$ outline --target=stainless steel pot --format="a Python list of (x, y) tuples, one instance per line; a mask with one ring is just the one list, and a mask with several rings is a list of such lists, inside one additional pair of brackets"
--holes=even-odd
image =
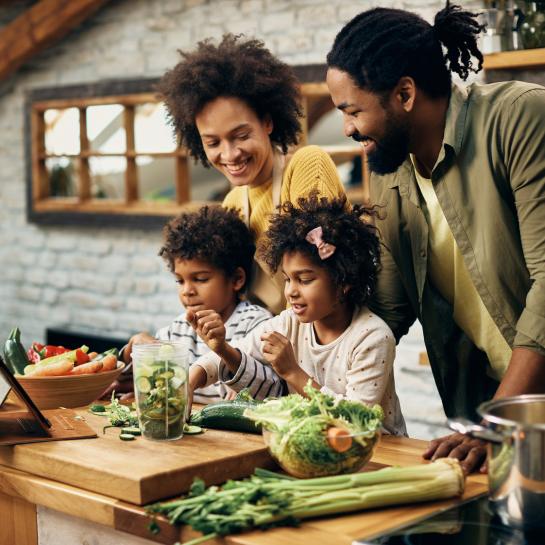
[(488, 470), (489, 492), (491, 503), (504, 523), (521, 528), (545, 528), (545, 395), (522, 395), (485, 402), (478, 407), (477, 411), (484, 421), (482, 426), (463, 419), (448, 420), (451, 429), (470, 436), (488, 441)]

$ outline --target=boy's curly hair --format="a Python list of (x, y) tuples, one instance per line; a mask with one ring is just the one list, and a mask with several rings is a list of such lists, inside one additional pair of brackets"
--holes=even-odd
[(214, 45), (210, 39), (199, 42), (195, 51), (188, 52), (180, 51), (183, 60), (163, 76), (158, 85), (158, 91), (162, 94), (169, 113), (170, 121), (181, 138), (181, 144), (189, 150), (190, 155), (207, 167), (209, 165), (195, 121), (197, 115), (207, 103), (219, 97), (238, 97), (254, 110), (259, 119), (263, 120), (268, 115), (272, 121), (273, 128), (270, 138), (272, 143), (281, 147), (285, 154), (290, 145), (295, 145), (301, 128), (299, 119), (302, 115), (300, 93), (297, 79), (291, 67), (274, 57), (261, 40), (244, 38), (226, 33), (218, 46)]
[[(289, 202), (283, 204), (280, 213), (273, 216), (268, 230), (258, 249), (258, 254), (275, 273), (278, 269), (285, 253), (300, 252), (311, 259), (313, 263), (327, 269), (336, 287), (349, 287), (348, 298), (357, 306), (365, 305), (375, 288), (380, 261), (380, 244), (375, 227), (366, 221), (362, 220), (362, 216), (377, 215), (374, 210), (359, 205), (349, 208), (346, 197), (329, 200), (325, 197), (318, 198), (318, 192), (312, 192), (308, 198), (299, 198), (296, 205)], [(322, 226), (324, 242), (335, 245), (336, 249), (332, 256), (323, 260), (319, 257), (317, 247), (306, 240), (307, 233), (318, 226)]]
[(246, 274), (246, 281), (240, 292), (243, 292), (250, 282), (253, 260), (256, 248), (252, 233), (241, 219), (237, 210), (224, 208), (219, 205), (207, 205), (194, 212), (189, 212), (181, 214), (167, 223), (163, 229), (164, 243), (158, 254), (166, 261), (171, 272), (175, 271), (175, 259), (199, 259), (207, 262), (218, 269), (224, 272), (227, 277), (232, 277), (237, 267), (242, 267)]

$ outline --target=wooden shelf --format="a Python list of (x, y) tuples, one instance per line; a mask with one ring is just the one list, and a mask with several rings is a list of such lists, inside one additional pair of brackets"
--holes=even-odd
[(535, 67), (545, 67), (545, 47), (538, 49), (533, 49), (510, 51), (489, 54), (484, 56), (484, 70), (501, 69), (519, 69)]
[(329, 154), (337, 165), (350, 160), (353, 160), (355, 156), (362, 155), (362, 149), (361, 145), (321, 145), (322, 150)]

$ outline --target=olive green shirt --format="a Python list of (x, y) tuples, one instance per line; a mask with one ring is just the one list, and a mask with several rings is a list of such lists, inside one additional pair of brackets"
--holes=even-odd
[[(466, 89), (453, 85), (440, 154), (431, 175), (434, 190), (476, 289), (490, 315), (511, 347), (527, 347), (545, 355), (545, 87), (515, 81), (487, 85), (473, 84)], [(454, 322), (452, 309), (430, 280), (428, 268), (428, 229), (412, 164), (409, 158), (395, 173), (383, 176), (371, 175), (372, 201), (381, 206), (381, 218), (377, 223), (384, 245), (381, 270), (372, 309), (387, 322), (399, 339), (416, 319), (420, 319), (433, 372), (447, 415), (474, 416), (477, 404), (493, 396), (498, 383), (493, 377), (485, 354), (477, 349)]]

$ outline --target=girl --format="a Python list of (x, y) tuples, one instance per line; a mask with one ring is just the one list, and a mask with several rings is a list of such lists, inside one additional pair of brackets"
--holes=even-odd
[(393, 368), (395, 340), (388, 326), (365, 306), (374, 289), (379, 265), (380, 246), (373, 226), (361, 220), (361, 216), (370, 211), (358, 206), (348, 211), (345, 198), (328, 200), (312, 193), (308, 199), (299, 199), (298, 207), (285, 202), (281, 214), (275, 215), (260, 247), (261, 257), (274, 272), (280, 269), (285, 281), (285, 296), (291, 308), (259, 325), (243, 339), (230, 344), (225, 341), (225, 330), (220, 315), (212, 312), (197, 312), (190, 318), (197, 332), (213, 351), (197, 361), (190, 374), (190, 387), (204, 386), (219, 379), (237, 391), (247, 386), (255, 397), (262, 398), (277, 390), (279, 381), (285, 381), (289, 390), (304, 395), (303, 387), (310, 379), (314, 387), (330, 394), (372, 404), (378, 403), (383, 407), (385, 415), (384, 428), (391, 434), (405, 434), (406, 430), (394, 384)]
[[(267, 229), (270, 216), (282, 202), (292, 202), (316, 189), (320, 194), (329, 198), (341, 196), (345, 193), (330, 156), (315, 145), (299, 149), (290, 159), (287, 155), (288, 146), (296, 146), (302, 112), (297, 80), (291, 67), (275, 58), (259, 40), (245, 40), (227, 33), (217, 47), (208, 40), (199, 43), (195, 51), (182, 53), (183, 60), (163, 77), (159, 86), (174, 126), (190, 155), (207, 167), (212, 166), (225, 175), (233, 187), (225, 199), (224, 206), (239, 208), (246, 223), (259, 239)], [(278, 313), (286, 307), (283, 295), (283, 284), (280, 274), (273, 278), (263, 261), (259, 260), (249, 290), (250, 297), (266, 305), (271, 311)]]

